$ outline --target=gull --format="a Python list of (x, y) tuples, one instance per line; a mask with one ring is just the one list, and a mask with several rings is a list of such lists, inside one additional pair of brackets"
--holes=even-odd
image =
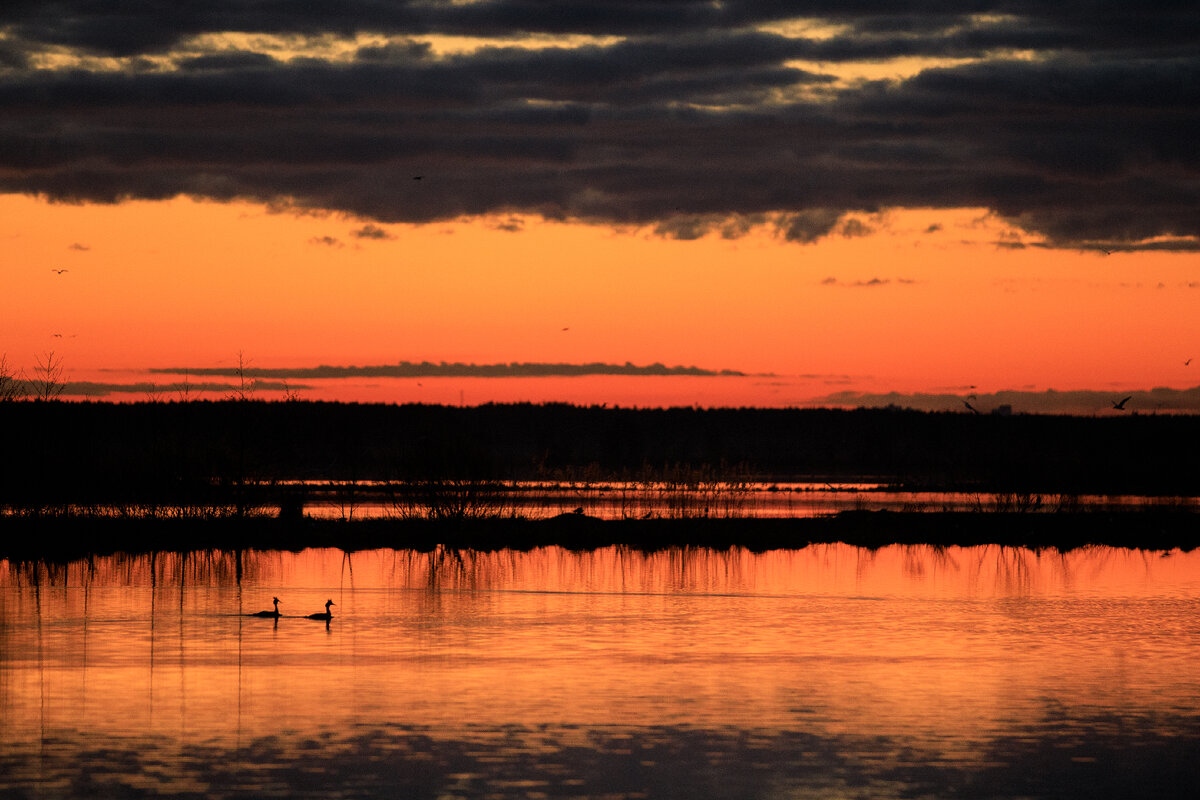
[(1113, 409), (1124, 411), (1125, 409), (1125, 405), (1131, 398), (1131, 396), (1127, 396), (1118, 402), (1113, 402), (1112, 405)]
[(69, 270), (65, 268), (59, 269), (55, 268), (51, 268), (51, 271), (56, 273), (60, 275), (69, 271)]

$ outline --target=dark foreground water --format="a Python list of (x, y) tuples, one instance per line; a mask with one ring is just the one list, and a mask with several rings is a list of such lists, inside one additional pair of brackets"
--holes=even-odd
[[(581, 553), (552, 548), (523, 552), (320, 551), (111, 557), (55, 568), (0, 562), (0, 797), (417, 797), (421, 798), (1196, 797), (1200, 786), (1200, 553), (1159, 553), (1099, 548), (1060, 553), (1000, 548), (891, 547), (876, 551), (826, 545), (776, 552), (677, 550), (648, 555), (618, 548)], [(271, 607), (272, 595), (281, 599), (281, 620), (244, 616)], [(328, 598), (335, 602), (329, 623), (300, 617), (320, 610)]]

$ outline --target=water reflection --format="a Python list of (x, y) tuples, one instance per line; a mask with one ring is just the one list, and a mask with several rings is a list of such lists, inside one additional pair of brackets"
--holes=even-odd
[[(683, 548), (646, 554), (618, 547), (595, 551), (337, 551), (158, 554), (96, 558), (64, 565), (0, 562), (0, 794), (146, 796), (170, 794), (352, 796), (745, 797), (799, 794), (895, 796), (1190, 796), (1198, 777), (1189, 755), (1199, 743), (1200, 554), (1088, 548), (1063, 553), (999, 547), (863, 549), (825, 545), (763, 554)], [(336, 603), (331, 623), (305, 619), (329, 598)], [(280, 620), (247, 616), (270, 605), (280, 597)]]

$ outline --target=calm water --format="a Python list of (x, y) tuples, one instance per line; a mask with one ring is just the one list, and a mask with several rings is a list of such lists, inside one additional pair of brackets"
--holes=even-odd
[[(900, 491), (875, 483), (707, 482), (699, 485), (695, 483), (582, 481), (578, 482), (509, 482), (480, 493), (479, 506), (494, 514), (539, 518), (581, 509), (588, 515), (606, 519), (725, 517), (792, 518), (828, 515), (847, 510), (993, 511), (1126, 510), (1165, 506), (1194, 509), (1200, 504), (1199, 497), (1153, 497), (1137, 495), (1073, 495), (946, 491)], [(375, 481), (340, 482), (312, 481), (304, 483), (308, 496), (303, 513), (316, 518), (362, 519), (401, 516), (420, 516), (428, 512), (428, 506), (404, 502), (402, 493), (388, 498), (388, 483)]]
[[(0, 796), (561, 798), (1024, 797), (1194, 797), (1200, 785), (1200, 552), (1167, 554), (1100, 548), (1059, 553), (1000, 548), (891, 547), (876, 551), (830, 545), (774, 552), (678, 550), (646, 555), (619, 548), (583, 553), (554, 548), (486, 553), (308, 550), (298, 553), (216, 553), (104, 558), (50, 570), (0, 562)], [(284, 619), (248, 618), (278, 595)], [(299, 617), (320, 610), (327, 598), (336, 604), (329, 624)]]

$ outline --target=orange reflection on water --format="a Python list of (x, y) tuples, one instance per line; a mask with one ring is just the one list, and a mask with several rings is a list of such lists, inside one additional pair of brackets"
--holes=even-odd
[[(557, 547), (524, 552), (414, 551), (222, 553), (101, 558), (55, 571), (0, 564), (0, 733), (6, 741), (38, 741), (55, 732), (80, 731), (99, 737), (148, 732), (186, 741), (237, 741), (289, 731), (306, 735), (400, 722), (449, 731), (508, 725), (571, 725), (628, 728), (669, 725), (871, 734), (881, 730), (958, 750), (1017, 725), (1041, 724), (1056, 706), (1141, 714), (1195, 708), (1200, 698), (1196, 659), (1200, 654), (1200, 554), (1088, 548), (1061, 553), (997, 547), (945, 548), (895, 546), (872, 551), (837, 544), (765, 553), (679, 549), (646, 554), (620, 547), (577, 553)], [(244, 616), (269, 606), (276, 595), (286, 616), (276, 621)], [(320, 610), (326, 598), (336, 603), (330, 624), (299, 617)]]

